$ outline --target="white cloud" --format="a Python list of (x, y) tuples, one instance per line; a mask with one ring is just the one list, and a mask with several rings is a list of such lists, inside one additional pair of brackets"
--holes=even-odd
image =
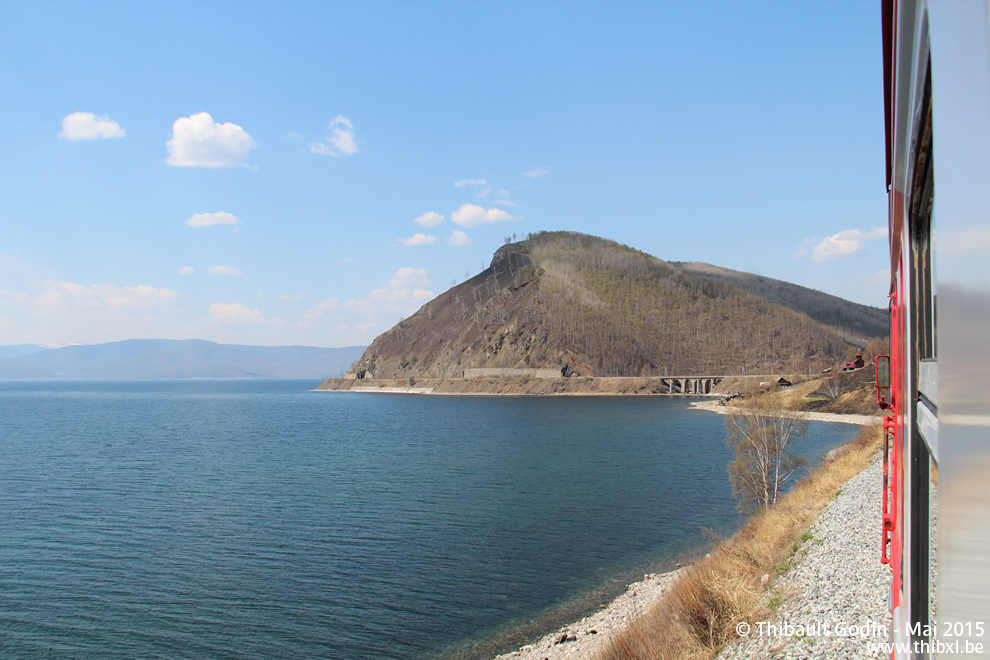
[(501, 205), (513, 207), (517, 207), (520, 205), (513, 201), (506, 199), (493, 199), (488, 203), (495, 205)]
[(435, 243), (436, 239), (434, 236), (417, 233), (411, 237), (404, 239), (400, 239), (404, 246), (410, 246), (427, 245)]
[(195, 214), (186, 220), (186, 224), (191, 227), (198, 227), (213, 226), (222, 224), (231, 225), (238, 225), (240, 221), (237, 217), (232, 214), (227, 212), (220, 211), (212, 213), (199, 213)]
[(333, 311), (339, 308), (339, 300), (336, 298), (328, 298), (314, 305), (311, 309), (322, 312), (328, 312)]
[(541, 168), (536, 168), (523, 172), (522, 174), (527, 177), (534, 178), (538, 178), (549, 174), (549, 170)]
[(445, 220), (445, 216), (435, 212), (431, 211), (419, 216), (412, 221), (420, 226), (431, 227), (439, 225)]
[(279, 294), (278, 297), (279, 300), (289, 300), (296, 301), (301, 300), (302, 296), (301, 294)]
[(177, 299), (178, 295), (175, 291), (143, 285), (133, 287), (110, 284), (101, 284), (81, 285), (76, 283), (47, 280), (43, 286), (43, 293), (34, 298), (33, 303), (39, 311), (48, 314), (58, 313), (68, 308), (105, 309), (143, 308), (152, 307)]
[(182, 266), (177, 272), (178, 274), (183, 275), (191, 275), (195, 273), (195, 269), (190, 266)]
[(806, 239), (803, 244), (797, 251), (795, 256), (809, 256), (813, 261), (824, 262), (853, 256), (861, 252), (864, 247), (864, 241), (887, 236), (887, 230), (882, 227), (876, 227), (867, 231), (856, 229), (845, 230), (834, 235), (821, 239), (814, 237)]
[(126, 293), (122, 297), (130, 300), (134, 300), (134, 296), (145, 301), (156, 299), (170, 299), (178, 296), (177, 292), (166, 289), (158, 288), (145, 285), (139, 285), (135, 287), (123, 287)]
[(64, 117), (62, 121), (62, 130), (57, 137), (71, 141), (122, 138), (127, 134), (116, 121), (110, 120), (108, 116), (96, 117), (93, 113), (85, 112), (75, 112)]
[(448, 244), (460, 247), (472, 245), (470, 239), (467, 234), (459, 230), (453, 230), (450, 237), (446, 240)]
[(475, 187), (481, 186), (487, 183), (486, 179), (480, 178), (482, 179), (464, 179), (457, 181), (453, 184), (456, 187), (470, 186)]
[(244, 274), (242, 272), (230, 266), (224, 265), (217, 265), (208, 267), (208, 272), (211, 274), (225, 276), (239, 276)]
[(311, 143), (310, 148), (311, 153), (322, 155), (338, 156), (343, 155), (353, 155), (359, 151), (358, 145), (352, 123), (349, 119), (338, 114), (328, 124), (331, 134), (321, 142)]
[(32, 285), (31, 290), (14, 292), (0, 290), (0, 327), (4, 326), (4, 334), (14, 340), (7, 343), (67, 344), (80, 342), (95, 343), (131, 338), (163, 336), (174, 328), (173, 314), (179, 311), (179, 294), (171, 290), (143, 284), (125, 286), (112, 283), (86, 284), (48, 279)]
[(24, 303), (29, 301), (30, 297), (27, 293), (21, 292), (13, 292), (8, 290), (0, 289), (0, 304), (9, 304)]
[(340, 307), (338, 298), (329, 298), (315, 304), (304, 313), (297, 325), (301, 328), (310, 328), (323, 321), (329, 319), (334, 321), (338, 320), (336, 314)]
[(373, 290), (365, 298), (348, 300), (341, 308), (340, 312), (355, 315), (363, 322), (351, 324), (366, 331), (375, 328), (379, 332), (392, 326), (399, 316), (408, 316), (415, 312), (422, 304), (434, 297), (433, 292), (428, 289), (429, 281), (426, 269), (407, 267), (403, 267), (398, 269), (384, 286)]
[(395, 324), (398, 318), (411, 315), (425, 303), (434, 297), (434, 293), (428, 289), (429, 281), (426, 270), (406, 267), (397, 270), (385, 286), (371, 291), (366, 298), (349, 300), (340, 308), (340, 314), (346, 314), (352, 330), (360, 336), (371, 338)]
[(228, 304), (218, 303), (211, 303), (209, 310), (209, 318), (211, 323), (222, 325), (262, 325), (265, 321), (262, 314), (257, 308), (251, 309), (239, 303), (232, 303)]
[(471, 204), (464, 204), (458, 210), (453, 212), (451, 216), (452, 222), (463, 227), (472, 228), (487, 224), (508, 221), (519, 221), (524, 218), (509, 215), (506, 211), (497, 208), (485, 209), (479, 206)]
[(389, 281), (388, 286), (394, 290), (408, 289), (413, 287), (422, 286), (427, 286), (429, 282), (426, 269), (420, 269), (409, 267), (401, 267), (395, 273)]
[(482, 190), (475, 196), (478, 198), (486, 198), (490, 195), (492, 191), (492, 187), (487, 187)]
[(202, 112), (187, 117), (183, 117), (176, 120), (173, 125), (172, 137), (166, 144), (170, 153), (165, 162), (169, 165), (183, 167), (204, 167), (213, 168), (246, 166), (252, 149), (257, 146), (248, 133), (240, 126), (230, 123), (216, 123), (208, 113)]

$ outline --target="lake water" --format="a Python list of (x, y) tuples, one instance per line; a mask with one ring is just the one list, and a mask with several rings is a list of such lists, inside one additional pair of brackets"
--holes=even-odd
[[(687, 409), (687, 399), (654, 397), (436, 397), (309, 392), (317, 383), (308, 381), (0, 382), (0, 658), (398, 658), (483, 657), (594, 608), (645, 572), (669, 570), (673, 562), (704, 548), (703, 527), (730, 534), (740, 523), (728, 485), (722, 417)], [(843, 424), (812, 424), (804, 452), (813, 457), (851, 437), (857, 429)]]

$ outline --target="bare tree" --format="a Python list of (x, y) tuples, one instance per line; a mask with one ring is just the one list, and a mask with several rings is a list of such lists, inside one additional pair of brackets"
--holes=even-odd
[(830, 376), (826, 376), (823, 380), (822, 388), (830, 399), (835, 400), (845, 392), (845, 388), (841, 382), (837, 378)]
[(727, 466), (734, 496), (739, 498), (738, 508), (744, 512), (753, 512), (769, 508), (774, 505), (795, 473), (808, 463), (807, 459), (794, 453), (793, 445), (803, 439), (807, 432), (807, 422), (792, 417), (776, 391), (751, 395), (745, 403), (728, 416), (725, 423), (728, 432), (726, 439), (727, 446), (735, 451), (736, 459)]

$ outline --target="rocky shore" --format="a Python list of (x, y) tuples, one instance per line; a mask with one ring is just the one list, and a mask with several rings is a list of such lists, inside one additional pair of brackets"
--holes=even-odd
[(661, 600), (681, 573), (682, 569), (668, 573), (645, 575), (643, 580), (629, 585), (624, 593), (616, 598), (600, 611), (543, 637), (536, 642), (522, 647), (516, 651), (497, 656), (497, 660), (575, 660), (592, 658), (599, 654), (628, 623), (640, 616)]

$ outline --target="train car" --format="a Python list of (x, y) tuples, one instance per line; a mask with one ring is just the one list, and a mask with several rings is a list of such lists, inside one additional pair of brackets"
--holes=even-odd
[(882, 4), (884, 44), (887, 184), (889, 203), (891, 352), (877, 361), (878, 402), (887, 408), (884, 427), (887, 432), (881, 558), (894, 571), (890, 597), (894, 658), (990, 655), (990, 0), (884, 0)]

